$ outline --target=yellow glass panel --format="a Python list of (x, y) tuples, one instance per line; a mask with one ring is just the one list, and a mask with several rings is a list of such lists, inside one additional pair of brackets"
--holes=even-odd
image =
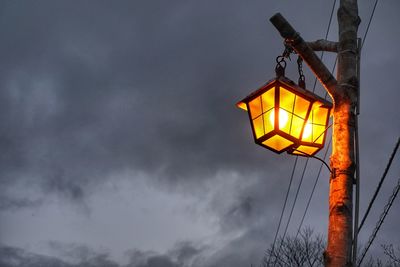
[(261, 97), (258, 97), (249, 102), (250, 112), (252, 120), (253, 119), (261, 115), (262, 111), (261, 106)]
[(301, 145), (292, 152), (292, 154), (299, 155), (305, 155), (303, 154), (311, 155), (316, 152), (319, 148), (317, 147), (307, 146)]
[(309, 109), (311, 102), (301, 97), (297, 96), (296, 95), (295, 105), (294, 114), (302, 118), (305, 118), (307, 114), (308, 109)]
[(280, 108), (286, 109), (288, 111), (292, 112), (295, 99), (295, 94), (281, 87), (280, 88), (280, 104), (279, 102)]
[(313, 123), (325, 125), (328, 115), (328, 109), (323, 107), (317, 107), (319, 108), (315, 109), (314, 114)]
[(246, 111), (247, 111), (247, 107), (246, 103), (242, 102), (238, 102), (240, 103), (237, 103), (237, 107), (238, 107)]
[(305, 127), (304, 128), (302, 136), (301, 141), (308, 142), (312, 142), (313, 132), (312, 133), (313, 129), (312, 124), (311, 124), (309, 119), (306, 123)]
[(274, 109), (271, 109), (271, 110), (263, 114), (264, 118), (264, 130), (265, 134), (266, 134), (274, 130)]
[[(279, 109), (279, 115), (278, 113), (279, 119), (279, 129), (281, 129), (281, 130), (287, 126), (290, 126), (290, 120), (289, 116), (292, 114), (282, 109)], [(275, 109), (271, 110), (268, 117), (271, 124), (274, 125), (275, 117)]]
[(290, 134), (296, 138), (300, 138), (301, 131), (304, 124), (305, 124), (305, 120), (301, 118), (294, 116), (293, 117), (291, 129), (291, 133)]
[(269, 116), (268, 117), (268, 122), (275, 127), (274, 125), (276, 124), (274, 124), (275, 120), (275, 109), (272, 109), (269, 113), (268, 111)]
[(278, 135), (276, 135), (263, 142), (263, 144), (274, 149), (274, 150), (281, 151), (287, 148), (293, 144), (294, 143)]
[(293, 115), (290, 113), (282, 109), (279, 109), (279, 129), (286, 133), (290, 134), (291, 126), (291, 122), (293, 118)]
[(262, 97), (262, 106), (263, 112), (265, 112), (269, 110), (274, 107), (275, 99), (275, 88), (273, 88), (269, 90), (262, 94), (261, 99)]
[(262, 136), (264, 135), (264, 131), (263, 120), (262, 116), (261, 116), (251, 121), (253, 122), (253, 126), (254, 132), (256, 136), (257, 139)]
[(325, 133), (324, 133), (319, 136), (317, 136), (313, 139), (315, 139), (313, 143), (320, 144), (322, 144), (324, 139)]
[(313, 125), (313, 142), (316, 142), (317, 139), (320, 140), (321, 143), (322, 141), (323, 140), (318, 137), (320, 136), (324, 133), (325, 129), (325, 127), (323, 126), (317, 125)]

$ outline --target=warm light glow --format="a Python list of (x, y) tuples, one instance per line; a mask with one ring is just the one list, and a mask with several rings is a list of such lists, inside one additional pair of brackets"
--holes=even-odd
[(302, 138), (303, 140), (309, 138), (312, 132), (312, 126), (310, 122), (308, 120), (307, 122), (304, 129), (302, 136)]
[[(288, 122), (289, 116), (288, 117), (288, 112), (280, 108), (279, 111), (279, 128), (284, 128)], [(269, 119), (271, 124), (274, 125), (275, 117), (274, 110), (272, 110), (270, 114)]]
[(315, 153), (319, 150), (320, 150), (320, 147), (306, 146), (298, 146), (292, 153), (292, 154), (304, 156), (305, 155), (311, 155)]
[(297, 155), (313, 155), (322, 149), (324, 143), (327, 127), (327, 122), (329, 115), (330, 111), (330, 107), (324, 105), (319, 101), (313, 103), (312, 109), (308, 118), (301, 137), (301, 141), (299, 146), (295, 148), (289, 153)]
[(286, 151), (289, 153), (299, 155), (312, 155), (318, 152), (324, 145), (326, 125), (330, 109), (332, 105), (328, 102), (307, 92), (285, 77), (277, 77), (243, 99), (243, 100), (236, 105), (243, 110), (247, 110), (252, 128), (252, 132), (256, 143), (275, 152), (280, 153)]
[(322, 144), (324, 139), (324, 135), (326, 127), (326, 122), (328, 114), (329, 109), (321, 106), (321, 103), (316, 102), (312, 107), (312, 110), (308, 119), (305, 126), (302, 136), (301, 140), (307, 142)]
[(293, 145), (293, 142), (290, 141), (285, 138), (278, 135), (276, 135), (263, 142), (263, 144), (274, 149), (278, 151), (281, 151)]
[(247, 111), (247, 107), (246, 103), (242, 102), (238, 102), (240, 103), (237, 103), (237, 107), (238, 107), (246, 111)]

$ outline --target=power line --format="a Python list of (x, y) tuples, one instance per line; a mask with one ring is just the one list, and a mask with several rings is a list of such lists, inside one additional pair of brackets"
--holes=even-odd
[[(306, 215), (308, 211), (309, 206), (315, 190), (317, 182), (318, 182), (322, 169), (322, 168), (324, 164), (322, 163), (321, 163), (316, 179), (314, 183), (313, 188), (306, 206), (306, 208), (300, 223), (298, 230), (296, 234), (296, 239), (300, 231)], [(331, 146), (332, 138), (330, 138), (327, 148), (324, 154), (323, 160), (325, 160), (330, 147)], [(337, 56), (336, 59), (332, 68), (332, 73), (335, 71), (337, 62)], [(325, 94), (324, 98), (326, 101), (328, 94), (326, 91)], [(336, 0), (335, 1), (333, 8), (335, 6)], [(318, 78), (315, 78), (315, 82), (317, 79)], [(322, 56), (321, 54), (321, 58), (322, 60)]]
[[(309, 158), (307, 158), (303, 170), (302, 175), (300, 180), (299, 185), (297, 189), (294, 201), (291, 209), (287, 223), (285, 228), (284, 233), (282, 237), (282, 239), (283, 241), (285, 237), (287, 232), (288, 228), (293, 212), (295, 205), (297, 201), (297, 199), (301, 186), (304, 176), (306, 169), (308, 164)], [(283, 242), (280, 242), (280, 247), (279, 245), (278, 253), (280, 252), (282, 245)], [(277, 259), (276, 257), (274, 263), (273, 267), (274, 266), (275, 266)]]
[[(296, 156), (296, 158), (295, 163), (293, 167), (289, 185), (285, 199), (284, 205), (281, 214), (277, 230), (274, 239), (272, 247), (272, 252), (273, 252), (277, 237), (280, 227), (283, 216), (287, 201), (290, 190), (291, 185), (297, 162), (298, 156)], [(334, 11), (335, 5), (336, 7), (336, 1), (338, 0), (334, 0), (334, 2), (331, 11), (327, 29), (325, 36), (325, 39), (327, 39), (329, 34), (330, 29)], [(317, 78), (315, 78), (313, 88), (313, 92), (315, 92)], [(320, 59), (322, 60), (323, 59), (324, 51), (322, 51)], [(269, 264), (270, 257), (269, 256), (267, 264)], [(304, 172), (303, 170), (303, 174), (304, 176)], [(302, 176), (301, 181), (303, 178)], [(321, 167), (322, 169), (322, 164)], [(300, 183), (299, 186), (301, 185)]]
[[(306, 208), (300, 223), (298, 230), (296, 234), (296, 239), (300, 231), (306, 215), (308, 211), (309, 206), (315, 190), (317, 182), (318, 182), (322, 169), (323, 165), (323, 163), (321, 163), (316, 179), (314, 183), (313, 188), (307, 203)], [(325, 39), (326, 41), (329, 34), (331, 23), (334, 11), (334, 9), (336, 5), (336, 0), (334, 0), (333, 6), (332, 7), (327, 30), (325, 35)], [(331, 144), (332, 140), (333, 139), (330, 139), (325, 152), (323, 159), (324, 160), (326, 159), (327, 153)], [(331, 72), (333, 73), (336, 67), (337, 61), (337, 56)], [(314, 93), (316, 85), (317, 79), (316, 77), (314, 81), (313, 91)], [(320, 59), (322, 60), (323, 59), (324, 51), (322, 51)], [(326, 91), (324, 98), (326, 101), (328, 93)]]
[[(304, 176), (307, 166), (309, 159), (310, 158), (307, 158), (302, 174), (299, 185), (297, 189), (295, 199), (293, 203), (291, 211), (288, 219), (282, 239), (284, 239), (286, 235), (288, 227), (289, 226), (293, 211), (296, 204), (297, 199)], [(336, 1), (338, 0), (334, 0), (329, 19), (327, 30), (325, 36), (325, 40), (328, 37), (330, 29), (334, 11), (335, 5), (336, 7)], [(282, 217), (283, 217), (284, 210), (282, 210), (281, 217), (279, 223), (278, 229), (275, 236), (272, 248), (273, 252), (274, 248), (277, 236), (280, 226)], [(312, 92), (315, 92), (316, 86), (317, 78), (315, 78)], [(293, 177), (294, 172), (295, 170), (295, 166), (292, 171), (292, 175), (291, 180)], [(324, 51), (323, 51), (320, 58), (321, 60), (323, 59)], [(288, 193), (286, 196), (284, 208), (286, 204)], [(270, 257), (269, 258), (267, 263), (267, 267), (269, 265)], [(282, 248), (280, 247), (279, 247), (278, 251)], [(274, 265), (275, 267), (276, 262), (275, 260)], [(326, 154), (326, 152), (324, 157), (325, 159)], [(296, 162), (297, 160), (297, 155), (296, 157)], [(321, 163), (321, 167), (322, 169), (322, 165)], [(289, 194), (289, 189), (288, 192)]]
[[(305, 212), (302, 217), (300, 225), (296, 234), (296, 238), (298, 235), (300, 230), (307, 212), (309, 207), (310, 202), (312, 198), (313, 194), (321, 172), (322, 166), (324, 164), (321, 164), (318, 174), (316, 179), (310, 196), (306, 207)], [(368, 23), (367, 28), (364, 34), (363, 41), (361, 47), (364, 45), (370, 26), (373, 17), (375, 12), (378, 1), (379, 0), (376, 0)], [(336, 4), (336, 0), (335, 0), (332, 8), (330, 17), (327, 31), (325, 37), (326, 40), (329, 32), (329, 31), (334, 10), (334, 8)], [(332, 69), (332, 73), (333, 73), (336, 67), (337, 63), (337, 56)], [(315, 78), (314, 83), (313, 92), (315, 91), (316, 81), (317, 83), (317, 78)], [(323, 59), (324, 51), (323, 51), (320, 58), (321, 60)], [(324, 156), (324, 160), (325, 160), (328, 149), (327, 147), (327, 149)], [(324, 98), (326, 99), (328, 94), (326, 91)], [(328, 145), (328, 146), (328, 148), (331, 143), (331, 139)], [(359, 231), (361, 227), (363, 223), (363, 221), (359, 229)]]
[[(304, 213), (299, 226), (296, 236), (297, 237), (301, 229), (303, 222), (308, 211), (309, 206), (315, 190), (316, 185), (319, 179), (320, 175), (323, 165), (323, 163), (321, 163), (316, 179), (314, 183), (313, 188), (311, 193)], [(327, 148), (324, 155), (323, 160), (325, 160), (330, 147), (331, 146), (332, 138), (330, 138)], [(331, 74), (332, 73), (335, 71), (337, 63), (337, 56), (336, 59), (332, 68)], [(325, 94), (324, 98), (326, 101), (328, 94), (326, 91)], [(334, 8), (336, 1), (336, 0), (335, 1), (333, 8)], [(317, 79), (318, 78), (315, 78), (315, 82)], [(322, 56), (321, 54), (321, 58), (322, 60)]]
[[(296, 236), (297, 237), (301, 229), (303, 222), (308, 211), (309, 206), (315, 190), (315, 188), (320, 176), (322, 168), (324, 164), (322, 163), (321, 163), (316, 179), (314, 183), (313, 188), (311, 193), (304, 213), (299, 226)], [(325, 160), (328, 152), (331, 145), (332, 139), (330, 138), (327, 148), (324, 155), (323, 160)], [(337, 57), (332, 68), (332, 72), (331, 70), (332, 74), (336, 68), (337, 61)], [(326, 91), (324, 98), (326, 101), (328, 93)]]
[(371, 22), (375, 12), (377, 4), (379, 0), (376, 0), (371, 14), (366, 30), (364, 34), (364, 35), (361, 47), (362, 48), (365, 42), (366, 38), (367, 35), (370, 27)]
[[(288, 195), (289, 194), (292, 181), (298, 157), (299, 156), (296, 156), (296, 160), (293, 168), (288, 190), (285, 199), (284, 206), (282, 210), (278, 226), (278, 228), (275, 235), (272, 247), (272, 252), (273, 252), (276, 241), (276, 240), (280, 227), (283, 216), (287, 201)], [(283, 237), (284, 238), (286, 234), (288, 226), (290, 222), (294, 207), (296, 203), (297, 197), (302, 183), (309, 159), (307, 157), (307, 159), (298, 188), (296, 194), (292, 209), (287, 222)], [(336, 1), (338, 0), (334, 0), (334, 2), (331, 11), (327, 30), (325, 36), (325, 40), (328, 37), (332, 20), (335, 6), (336, 6)], [(315, 92), (317, 78), (315, 78), (313, 88), (313, 92)], [(271, 257), (269, 257), (267, 262), (267, 266), (269, 266), (269, 262)], [(324, 51), (321, 54), (321, 60), (323, 59)], [(324, 157), (325, 159), (326, 154), (326, 152)], [(275, 260), (274, 264), (274, 266), (276, 262)], [(326, 96), (325, 94), (325, 98), (326, 100)], [(321, 163), (321, 167), (322, 169), (322, 165)]]
[[(289, 194), (295, 171), (298, 159), (298, 156), (296, 156), (295, 161), (293, 166), (289, 184), (285, 198), (285, 199), (282, 211), (280, 217), (277, 230), (276, 231), (272, 247), (272, 251), (271, 255), (274, 251), (274, 248), (276, 241), (280, 228), (283, 216), (286, 206)], [(267, 262), (267, 266), (269, 265), (270, 257), (269, 257)]]
[[(359, 53), (358, 57), (360, 57), (360, 54), (366, 40), (367, 35), (369, 31), (370, 26), (375, 12), (377, 4), (379, 0), (376, 0), (374, 4), (373, 9), (370, 16), (367, 27), (362, 40), (361, 45), (358, 52)], [(358, 234), (365, 221), (366, 218), (372, 205), (372, 203), (376, 197), (377, 196), (375, 194), (373, 198), (370, 203), (366, 213), (358, 229), (357, 230), (357, 234)], [(359, 110), (360, 102), (359, 104), (360, 99), (358, 99), (357, 113), (358, 114), (359, 114)], [(378, 185), (377, 191), (375, 193), (376, 194), (378, 190), (379, 191), (381, 185), (382, 184)], [(358, 98), (360, 97), (360, 89), (358, 89)], [(381, 177), (382, 183), (384, 178), (383, 176), (382, 179)], [(359, 87), (360, 85), (360, 77), (359, 79)], [(389, 164), (391, 164), (391, 161), (389, 161)], [(356, 224), (354, 227), (358, 227)], [(358, 70), (358, 74), (359, 72), (361, 70)], [(386, 174), (384, 172), (384, 177)], [(360, 68), (360, 66), (357, 67)], [(359, 183), (359, 181), (356, 182)], [(398, 148), (398, 143), (397, 146)]]
[[(330, 29), (333, 16), (335, 5), (336, 7), (336, 1), (338, 0), (334, 0), (334, 1), (331, 11), (328, 25), (327, 30), (325, 36), (325, 40), (327, 40), (329, 33)], [(313, 90), (313, 94), (315, 91), (317, 81), (317, 77), (315, 77), (314, 81)], [(322, 51), (321, 54), (320, 58), (322, 61), (324, 54), (324, 52), (326, 51)]]
[[(367, 35), (369, 31), (370, 26), (375, 12), (377, 4), (379, 0), (376, 0), (374, 4), (374, 6), (369, 19), (367, 27), (362, 40), (361, 48), (363, 47), (366, 40)], [(337, 58), (336, 58), (333, 69), (335, 69), (337, 62)], [(325, 95), (325, 99), (328, 93), (326, 91)], [(316, 82), (317, 78), (316, 80), (315, 78), (315, 84)], [(321, 58), (322, 60), (322, 57)]]
[(377, 196), (383, 183), (391, 165), (397, 151), (399, 147), (400, 143), (400, 137), (399, 137), (396, 144), (394, 149), (387, 164), (383, 174), (372, 198), (369, 204), (365, 214), (359, 227), (358, 228), (358, 233), (359, 233), (366, 219)]
[[(313, 186), (312, 191), (308, 200), (305, 211), (303, 215), (299, 226), (297, 231), (295, 239), (297, 238), (302, 226), (306, 215), (312, 198), (318, 181), (323, 167), (323, 164), (321, 163), (318, 173)], [(323, 160), (325, 160), (328, 151), (332, 140), (330, 139), (324, 154)]]
[[(357, 266), (358, 238), (359, 233), (360, 229), (358, 228), (359, 220), (360, 193), (360, 168), (359, 137), (358, 116), (360, 113), (360, 89), (361, 85), (360, 70), (361, 66), (360, 61), (362, 48), (366, 40), (367, 35), (377, 6), (378, 0), (376, 0), (372, 11), (370, 17), (363, 39), (358, 38), (357, 45), (357, 76), (358, 80), (357, 101), (356, 111), (355, 128), (355, 144), (356, 168), (356, 179), (355, 210), (355, 217), (353, 225), (352, 261), (355, 266)], [(362, 257), (366, 256), (364, 254)]]
[[(307, 212), (309, 207), (310, 202), (312, 198), (314, 191), (320, 175), (322, 167), (323, 164), (321, 164), (316, 180), (315, 180), (313, 188), (307, 204), (306, 207), (305, 211), (301, 220), (298, 230), (296, 234), (296, 238), (298, 235), (300, 230)], [(378, 1), (379, 0), (376, 0), (372, 11), (369, 20), (366, 30), (364, 34), (363, 41), (361, 47), (364, 45), (370, 26), (373, 17), (375, 12)], [(332, 18), (333, 16), (334, 8), (336, 4), (336, 0), (335, 0), (331, 11), (328, 27), (325, 37), (326, 40), (328, 36)], [(337, 56), (336, 59), (332, 68), (332, 73), (334, 72), (337, 64)], [(314, 93), (316, 85), (317, 79), (316, 77), (314, 81), (313, 91)], [(327, 149), (325, 152), (323, 160), (324, 159), (325, 160), (327, 154), (328, 148)], [(323, 59), (324, 51), (323, 51), (320, 58), (321, 60)], [(325, 94), (324, 98), (326, 99), (328, 94), (326, 91)], [(328, 146), (331, 144), (331, 139), (328, 145)], [(362, 221), (362, 223), (359, 229), (360, 229), (363, 223)]]
[(364, 258), (375, 238), (378, 232), (394, 201), (400, 189), (400, 179), (399, 179), (397, 184), (393, 190), (392, 194), (389, 199), (388, 203), (385, 205), (384, 210), (380, 216), (380, 217), (370, 237), (358, 262), (357, 266), (360, 266)]
[[(296, 238), (300, 230), (307, 212), (317, 183), (322, 169), (322, 164), (321, 164), (316, 180), (315, 180), (313, 188), (309, 199), (306, 208), (296, 235)], [(296, 203), (298, 193), (302, 182), (307, 165), (308, 161), (308, 157), (304, 168), (299, 186), (297, 190), (295, 200), (293, 204), (291, 212), (289, 216), (288, 222), (287, 222), (283, 238), (285, 237), (287, 229), (291, 219), (292, 213), (293, 210)], [(372, 13), (370, 17), (366, 31), (364, 35), (363, 40), (361, 47), (364, 45), (370, 26), (373, 17), (375, 12), (378, 0), (376, 0), (375, 4), (374, 5)], [(336, 0), (335, 0), (331, 11), (328, 27), (325, 37), (325, 39), (327, 39), (329, 32), (333, 15), (335, 4), (336, 6)], [(331, 143), (331, 139), (325, 152), (324, 159), (326, 158), (327, 152)], [(313, 88), (313, 92), (315, 92), (317, 78), (315, 78)], [(337, 62), (337, 56), (333, 67), (332, 73), (335, 70)], [(320, 59), (322, 60), (323, 58), (324, 52), (322, 52), (321, 55)], [(327, 91), (325, 94), (325, 100), (327, 97)], [(275, 245), (275, 241), (274, 239), (274, 243)]]
[[(370, 16), (368, 24), (362, 40), (361, 48), (362, 48), (365, 42), (367, 34), (368, 34), (369, 30), (376, 8), (377, 4), (379, 0), (376, 0), (372, 11)], [(332, 69), (332, 73), (333, 73), (336, 67), (337, 63), (337, 56)], [(358, 232), (359, 232), (365, 220), (365, 218), (364, 218), (358, 230)], [(326, 99), (328, 94), (328, 92), (325, 92), (325, 94), (324, 98)], [(331, 22), (332, 17), (333, 9), (332, 10), (330, 20)], [(308, 206), (310, 204), (307, 204), (306, 210), (305, 214), (307, 212)], [(316, 184), (320, 171), (319, 171), (315, 184)], [(314, 87), (317, 80), (317, 78), (315, 78)], [(322, 59), (323, 57), (323, 53), (322, 51), (321, 58)], [(300, 225), (302, 225), (304, 217), (303, 218)], [(313, 192), (313, 190), (311, 196), (310, 194), (310, 199), (311, 199)], [(336, 0), (333, 6), (334, 7), (336, 3)], [(322, 165), (322, 164), (321, 164), (320, 169), (321, 171)], [(325, 158), (325, 157), (326, 153), (324, 156), (324, 160)], [(301, 228), (299, 228), (298, 233), (300, 229)], [(298, 234), (297, 232), (296, 237)], [(327, 38), (326, 36), (325, 40)], [(367, 212), (366, 216), (368, 214)]]

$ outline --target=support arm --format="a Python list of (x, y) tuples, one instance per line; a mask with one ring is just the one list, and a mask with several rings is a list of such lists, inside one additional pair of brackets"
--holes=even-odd
[(308, 65), (333, 99), (335, 94), (337, 94), (337, 81), (331, 73), (311, 48), (279, 12), (270, 18), (271, 23), (275, 26), (285, 40), (285, 42), (295, 50), (303, 59)]
[(319, 51), (338, 52), (338, 44), (337, 42), (329, 41), (324, 39), (320, 39), (313, 42), (307, 42), (308, 46), (310, 46), (311, 49), (315, 51)]

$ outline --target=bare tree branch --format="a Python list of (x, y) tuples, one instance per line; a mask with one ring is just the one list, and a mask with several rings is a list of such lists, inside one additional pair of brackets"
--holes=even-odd
[(281, 238), (277, 240), (277, 245), (274, 247), (279, 249), (273, 249), (272, 247), (267, 250), (266, 258), (269, 257), (269, 261), (265, 258), (264, 265), (266, 267), (274, 266), (285, 267), (323, 267), (323, 254), (325, 243), (321, 236), (313, 236), (313, 230), (307, 228), (300, 233), (299, 237), (287, 237), (284, 239)]
[[(384, 254), (389, 257), (390, 260), (392, 264), (396, 265), (395, 266), (399, 265), (400, 267), (400, 255), (397, 255), (394, 249), (392, 244), (388, 245), (382, 245), (383, 251), (384, 249)], [(398, 249), (397, 252), (398, 253), (400, 254), (400, 249)]]
[[(275, 245), (275, 250), (271, 247), (267, 250), (262, 267), (320, 267), (324, 266), (323, 255), (325, 244), (325, 239), (320, 235), (314, 235), (312, 228), (306, 228), (301, 231), (297, 237), (287, 236), (284, 239), (278, 238)], [(383, 259), (377, 258), (370, 256), (367, 261), (361, 267), (400, 267), (400, 247), (395, 248), (392, 244), (389, 245), (381, 245), (385, 256)]]

